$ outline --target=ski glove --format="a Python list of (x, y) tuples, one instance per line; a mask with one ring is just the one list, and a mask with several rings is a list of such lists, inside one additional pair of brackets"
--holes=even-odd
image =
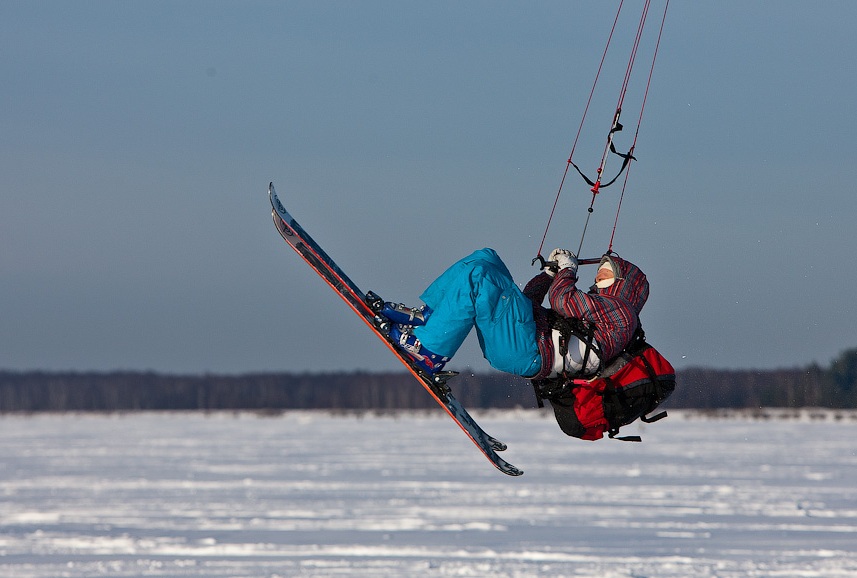
[(578, 261), (576, 256), (572, 251), (558, 248), (551, 252), (548, 260), (549, 264), (544, 270), (552, 277), (554, 276), (557, 270), (567, 269), (571, 269), (574, 276), (577, 277)]

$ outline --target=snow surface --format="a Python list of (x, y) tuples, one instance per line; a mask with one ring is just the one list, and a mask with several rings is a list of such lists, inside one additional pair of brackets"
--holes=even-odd
[(642, 578), (647, 577), (857, 577), (857, 419), (854, 414), (804, 412), (790, 419), (710, 418), (674, 411), (667, 420), (628, 431), (643, 433), (643, 444), (604, 440), (589, 443), (564, 437), (550, 416), (533, 411), (474, 413), (487, 430), (509, 444), (508, 459), (527, 473), (514, 479), (495, 470), (441, 411), (364, 417), (295, 411), (268, 417), (244, 413), (161, 413), (157, 414), (0, 416), (0, 575), (17, 577), (168, 576), (244, 577), (248, 576), (412, 577), (433, 576)]

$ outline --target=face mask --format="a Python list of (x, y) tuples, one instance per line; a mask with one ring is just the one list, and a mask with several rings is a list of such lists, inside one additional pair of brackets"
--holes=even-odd
[(604, 262), (599, 268), (599, 272), (603, 269), (609, 270), (613, 274), (607, 279), (597, 280), (593, 287), (594, 288), (603, 289), (608, 287), (612, 285), (615, 281), (615, 272), (608, 262)]

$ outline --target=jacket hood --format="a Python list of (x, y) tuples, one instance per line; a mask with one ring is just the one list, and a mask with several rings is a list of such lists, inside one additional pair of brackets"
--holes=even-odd
[(610, 263), (616, 276), (615, 282), (604, 288), (594, 288), (595, 292), (601, 295), (610, 296), (622, 299), (629, 303), (639, 315), (649, 296), (649, 284), (645, 275), (636, 265), (617, 256), (608, 254), (602, 258), (602, 264), (606, 261)]

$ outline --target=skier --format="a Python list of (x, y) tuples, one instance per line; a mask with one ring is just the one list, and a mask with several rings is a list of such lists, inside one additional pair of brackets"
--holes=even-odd
[[(492, 248), (478, 250), (454, 264), (432, 283), (421, 296), (424, 305), (418, 309), (387, 302), (381, 313), (394, 322), (390, 337), (429, 375), (440, 371), (453, 356), (474, 326), (484, 356), (494, 369), (532, 379), (592, 375), (627, 347), (639, 325), (639, 314), (648, 297), (649, 287), (646, 277), (639, 268), (611, 253), (602, 256), (593, 286), (587, 293), (576, 287), (578, 262), (573, 252), (555, 248), (542, 272), (529, 281), (523, 291), (518, 288), (504, 263)], [(551, 308), (541, 306), (546, 296)]]

